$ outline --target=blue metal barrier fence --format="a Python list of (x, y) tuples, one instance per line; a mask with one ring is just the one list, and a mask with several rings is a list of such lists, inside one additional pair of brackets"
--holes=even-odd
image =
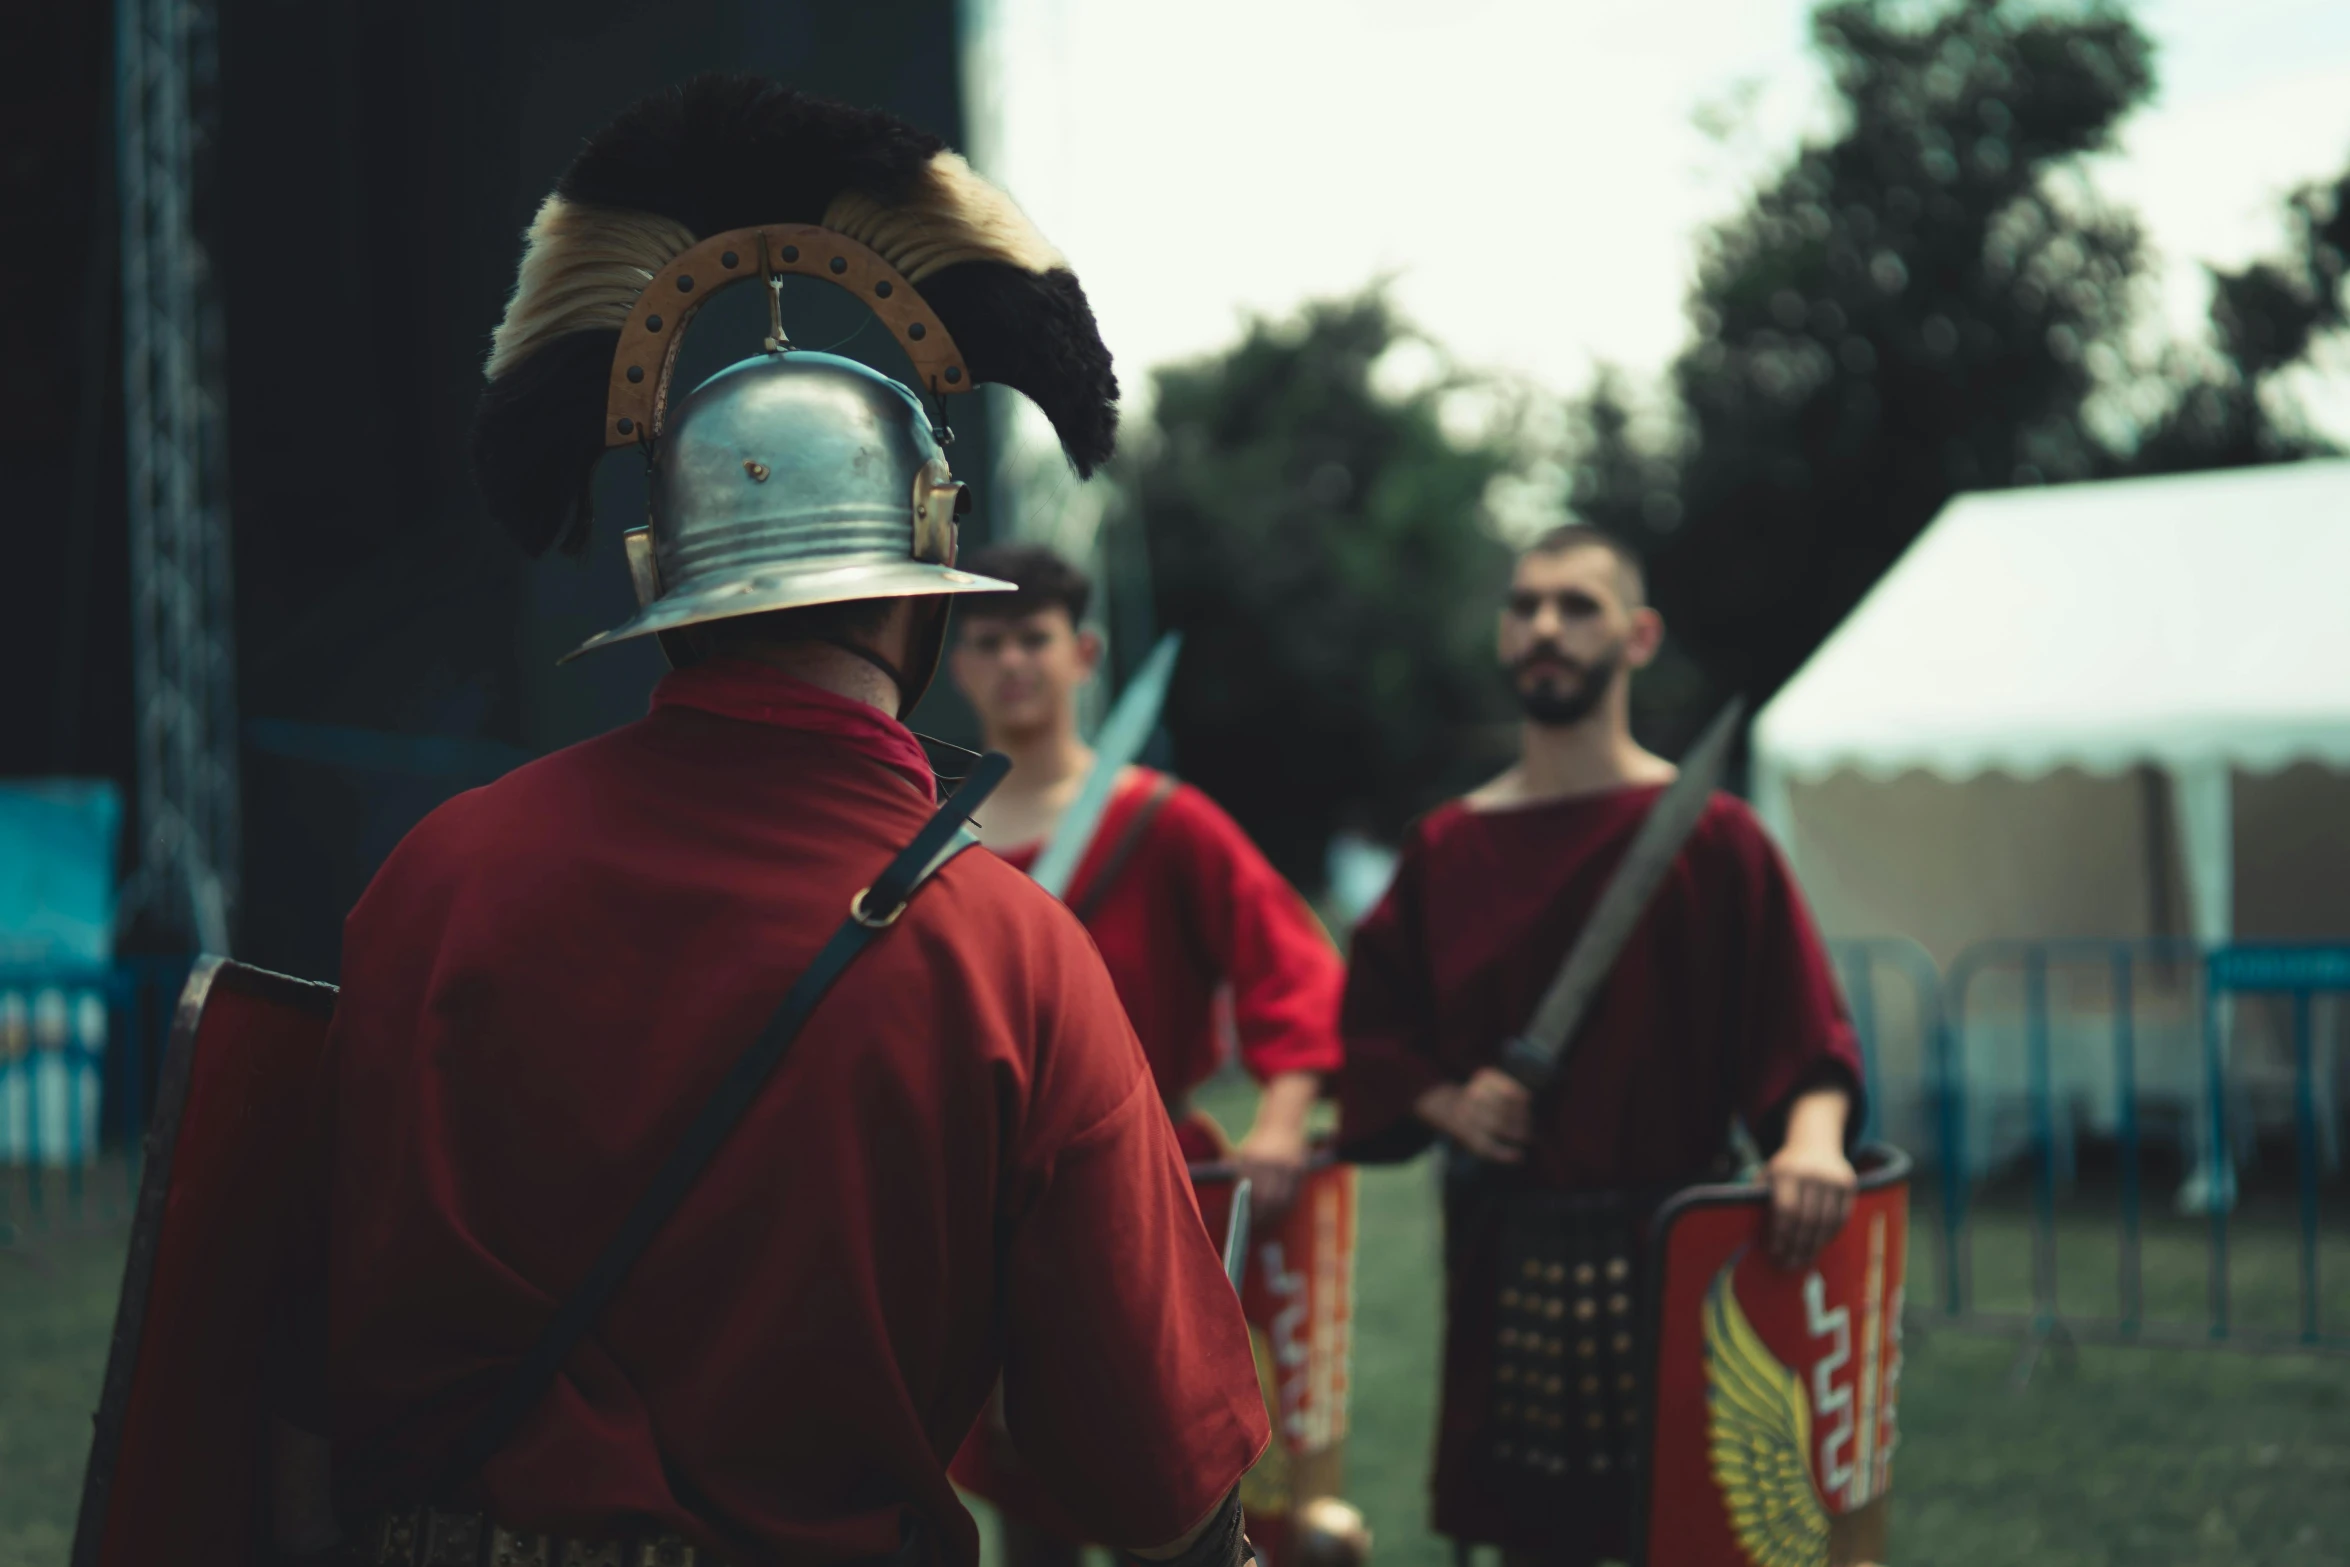
[[(2340, 1321), (2329, 1323), (2324, 1285), (2326, 1169), (2343, 1151), (2339, 1034), (2316, 1027), (2321, 997), (2350, 998), (2350, 945), (2242, 945), (2206, 950), (2180, 940), (1989, 942), (1965, 950), (1943, 973), (1914, 942), (1883, 940), (1833, 943), (1872, 1089), (1863, 1130), (1918, 1150), (1935, 1280), (1912, 1294), (1926, 1323), (2021, 1335), (2029, 1345), (2068, 1340), (2213, 1344), (2350, 1354), (2350, 1294), (2338, 1285)], [(151, 1093), (188, 959), (135, 959), (104, 966), (0, 966), (0, 1247), (56, 1231), (128, 1220)], [(2239, 1243), (2234, 1174), (2249, 1137), (2237, 1123), (2230, 1008), (2264, 997), (2288, 1011), (2282, 1044), (2290, 1079), (2292, 1326), (2282, 1331), (2244, 1321), (2230, 1283)], [(2200, 1320), (2150, 1312), (2146, 1266), (2149, 1127), (2143, 1003), (2160, 994), (2194, 1059), (2191, 1097), (2178, 1060), (2161, 1124), (2198, 1163), (2205, 1303)], [(2060, 1294), (2060, 1193), (2072, 1176), (2077, 1103), (2100, 1051), (2111, 1058), (2098, 1088), (2109, 1097), (2115, 1192), (2113, 1309), (2071, 1310)], [(2022, 1171), (2028, 1220), (2028, 1310), (1987, 1309), (1976, 1297), (1977, 1184), (2005, 1167)], [(1991, 1124), (2008, 1096), (2023, 1106), (2018, 1157)], [(2004, 1096), (2001, 1043), (2018, 1045), (2017, 1094)], [(1998, 979), (2012, 983), (2017, 1003), (2003, 1014), (1984, 997)], [(2174, 1223), (2159, 1236), (2174, 1254), (2182, 1233)], [(2075, 1005), (2059, 1007), (2057, 989), (2070, 988)], [(2350, 1257), (2350, 1230), (2333, 1239)], [(2060, 1067), (2073, 1098), (2059, 1094)]]
[[(2296, 1212), (2298, 1234), (2299, 1316), (2295, 1337), (2300, 1345), (2350, 1350), (2350, 1337), (2325, 1333), (2320, 1261), (2320, 1171), (2323, 1149), (2317, 1110), (2319, 1086), (2312, 1026), (2313, 1000), (2320, 995), (2350, 992), (2350, 948), (2245, 944), (2218, 950), (2208, 960), (2204, 1005), (2204, 1052), (2209, 1142), (2227, 1169), (2233, 1160), (2226, 1112), (2227, 1088), (2220, 1009), (2224, 998), (2259, 994), (2282, 995), (2290, 1005)], [(2212, 1337), (2222, 1339), (2231, 1335), (2228, 1206), (2224, 1202), (2210, 1205)]]
[[(1872, 1085), (1866, 1132), (1910, 1143), (1932, 1169), (1934, 1289), (1912, 1298), (1933, 1301), (1928, 1323), (2019, 1334), (2030, 1344), (2074, 1340), (2225, 1344), (2246, 1348), (2350, 1353), (2350, 1334), (2329, 1330), (2322, 1280), (2324, 1170), (2343, 1144), (2335, 1035), (2318, 1039), (2316, 998), (2350, 991), (2350, 947), (2267, 945), (2204, 949), (2183, 940), (2079, 940), (1985, 942), (1962, 952), (1943, 975), (1913, 942), (1883, 940), (1832, 944)], [(2291, 1237), (2296, 1285), (2292, 1327), (2284, 1332), (2245, 1324), (2231, 1308), (2230, 1268), (2237, 1171), (2251, 1138), (2236, 1125), (2245, 1091), (2232, 1067), (2230, 1010), (2239, 998), (2276, 997), (2288, 1004), (2293, 1191)], [(2142, 1009), (2149, 992), (2163, 997), (2173, 1018), (2161, 1104), (2183, 1157), (2193, 1160), (2180, 1199), (2204, 1215), (2205, 1311), (2200, 1322), (2150, 1314), (2146, 1278), (2148, 1111)], [(2066, 1310), (2059, 1295), (2059, 1191), (2072, 1179), (2081, 1099), (2109, 1095), (2116, 1212), (2114, 1303), (2111, 1312)], [(2020, 1097), (2023, 1172), (2028, 1183), (2028, 1311), (1984, 1310), (1975, 1293), (1977, 1180), (2012, 1164), (1998, 1112)], [(1914, 1071), (1890, 1071), (1881, 1004), (1885, 974), (1899, 974), (1909, 991)], [(2002, 1012), (1982, 999), (1994, 977), (2013, 982), (2018, 1003)], [(2092, 1045), (2110, 1054), (2110, 1071), (2098, 1082)], [(2051, 993), (2061, 978), (2076, 1004), (2060, 1008)], [(1916, 1125), (1886, 1129), (1886, 1119), (1906, 1108)], [(2020, 1061), (2008, 1062), (2000, 1043), (2020, 1046)], [(2017, 1068), (2013, 1093), (1999, 1068)]]
[(55, 1232), (127, 1221), (134, 1204), (150, 1095), (190, 959), (141, 957), (98, 966), (60, 964), (0, 965), (0, 1247)]

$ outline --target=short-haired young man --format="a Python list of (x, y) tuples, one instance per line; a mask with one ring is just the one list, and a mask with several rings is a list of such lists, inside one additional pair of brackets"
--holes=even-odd
[[(1189, 1157), (1198, 1162), (1222, 1153), (1189, 1115), (1189, 1096), (1219, 1067), (1218, 992), (1227, 988), (1241, 1063), (1264, 1087), (1253, 1124), (1230, 1155), (1252, 1181), (1260, 1222), (1278, 1215), (1294, 1198), (1307, 1163), (1307, 1115), (1341, 1058), (1336, 1023), (1344, 966), (1310, 910), (1228, 816), (1203, 794), (1157, 771), (1127, 767), (1068, 888), (1068, 901), (1095, 939)], [(1102, 642), (1083, 624), (1092, 586), (1083, 572), (1042, 546), (1012, 545), (979, 550), (964, 563), (974, 573), (1015, 584), (1016, 593), (972, 596), (963, 606), (949, 658), (951, 677), (978, 713), (988, 747), (1012, 758), (1012, 772), (990, 800), (979, 829), (984, 844), (1021, 869), (1031, 866), (1078, 793), (1095, 758), (1076, 730), (1079, 692), (1098, 670)], [(1016, 1567), (1074, 1559), (1076, 1542), (1051, 1508), (1036, 1505), (1003, 1451), (982, 1432), (967, 1444), (953, 1471), (958, 1482), (999, 1504)]]
[[(1507, 1207), (1448, 1211), (1446, 1348), (1434, 1484), (1434, 1527), (1461, 1544), (1501, 1544), (1509, 1562), (1571, 1567), (1626, 1554), (1634, 1485), (1598, 1442), (1567, 1464), (1588, 1422), (1638, 1418), (1637, 1366), (1629, 1310), (1632, 1251), (1662, 1195), (1720, 1173), (1734, 1116), (1768, 1152), (1772, 1251), (1784, 1265), (1813, 1255), (1840, 1227), (1856, 1183), (1844, 1146), (1861, 1082), (1857, 1046), (1813, 926), (1789, 874), (1750, 813), (1730, 796), (1715, 796), (1595, 999), (1560, 1082), (1537, 1098), (1496, 1065), (1502, 1046), (1526, 1023), (1674, 767), (1634, 742), (1628, 724), (1628, 677), (1656, 656), (1664, 626), (1645, 601), (1639, 561), (1603, 532), (1570, 526), (1544, 536), (1518, 558), (1498, 626), (1498, 652), (1524, 714), (1519, 760), (1478, 791), (1433, 810), (1410, 830), (1390, 892), (1355, 933), (1343, 1016), (1342, 1147), (1367, 1162), (1410, 1159), (1439, 1137), (1491, 1170), (1520, 1213), (1558, 1214), (1585, 1233), (1619, 1236), (1587, 1271), (1608, 1277), (1606, 1316), (1544, 1347), (1567, 1352), (1546, 1390), (1584, 1405), (1534, 1409), (1495, 1365)], [(1528, 1442), (1519, 1428), (1533, 1415), (1564, 1436)]]

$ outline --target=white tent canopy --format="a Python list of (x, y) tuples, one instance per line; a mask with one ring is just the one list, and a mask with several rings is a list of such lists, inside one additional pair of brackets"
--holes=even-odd
[(2300, 762), (2350, 769), (2350, 460), (1971, 495), (1954, 500), (1757, 719), (1754, 748), (1757, 804), (1787, 844), (1797, 845), (1791, 791), (1845, 772), (1882, 782), (1918, 770), (1952, 782), (1993, 773), (2033, 780), (2063, 768), (2108, 777), (2153, 765), (2172, 775), (2193, 934), (2214, 941), (2231, 934), (2231, 773), (2274, 773)]
[[(1945, 968), (1971, 944), (2004, 939), (2191, 937), (2206, 944), (2269, 937), (2350, 939), (2350, 460), (1966, 496), (1952, 502), (1758, 717), (1754, 739), (1755, 804), (1785, 848), (1829, 936), (1910, 938)], [(2198, 1024), (2181, 1014), (2166, 1045), (2147, 1037), (2140, 1080), (2173, 1097), (2198, 1093)], [(2107, 1069), (2090, 1061), (2103, 1023), (2085, 1023), (2081, 1040), (2059, 1040), (2092, 1092)], [(1987, 1042), (1982, 1067), (1995, 1069), (2003, 1046)]]
[(1971, 495), (1954, 500), (1757, 720), (1756, 753), (1784, 778), (1818, 778), (1845, 767), (1877, 775), (1920, 767), (1952, 778), (1996, 770), (2030, 778), (2065, 765), (2105, 774), (2152, 762), (2173, 769), (2216, 762), (2265, 773), (2304, 759), (2350, 766), (2350, 460)]

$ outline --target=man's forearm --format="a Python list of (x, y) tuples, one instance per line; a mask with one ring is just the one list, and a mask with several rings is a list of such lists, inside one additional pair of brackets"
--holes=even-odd
[(1799, 1096), (1789, 1107), (1784, 1144), (1790, 1148), (1840, 1153), (1844, 1146), (1851, 1104), (1850, 1094), (1842, 1087), (1831, 1086), (1813, 1089)]
[(1843, 1147), (1851, 1112), (1851, 1096), (1841, 1086), (1824, 1086), (1802, 1093), (1789, 1105), (1783, 1144), (1764, 1166), (1763, 1178), (1770, 1191), (1770, 1247), (1773, 1260), (1784, 1269), (1806, 1264), (1839, 1233), (1851, 1209), (1857, 1179)]
[(1267, 1082), (1261, 1096), (1253, 1124), (1255, 1130), (1302, 1140), (1313, 1107), (1320, 1097), (1322, 1085), (1320, 1075), (1309, 1070), (1280, 1073)]

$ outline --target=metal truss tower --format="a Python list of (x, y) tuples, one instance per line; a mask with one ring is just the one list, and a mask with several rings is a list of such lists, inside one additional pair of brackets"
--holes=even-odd
[(230, 534), (227, 512), (224, 361), (220, 304), (199, 218), (208, 191), (217, 95), (217, 11), (213, 0), (115, 0), (116, 110), (123, 297), (125, 445), (133, 625), (139, 855), (125, 906), (204, 951), (227, 953), (240, 850)]

